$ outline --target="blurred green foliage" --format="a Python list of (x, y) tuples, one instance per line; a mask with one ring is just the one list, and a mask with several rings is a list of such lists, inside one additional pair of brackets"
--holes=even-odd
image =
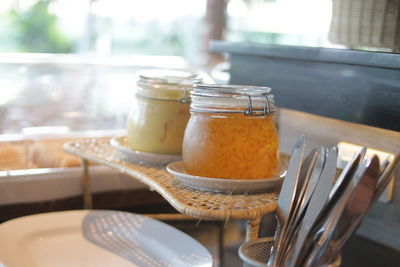
[(57, 53), (67, 53), (72, 52), (73, 48), (72, 42), (66, 39), (59, 31), (57, 25), (57, 18), (55, 15), (49, 14), (48, 9), (51, 0), (40, 0), (33, 4), (28, 10), (21, 12), (16, 9), (9, 11), (7, 15), (9, 27), (12, 29), (12, 35), (16, 48), (20, 52), (34, 52)]
[[(164, 20), (155, 19), (144, 22), (140, 21), (133, 17), (126, 21), (121, 22), (116, 19), (87, 13), (88, 18), (80, 28), (76, 28), (76, 24), (64, 24), (61, 28), (59, 18), (54, 14), (49, 13), (49, 8), (54, 0), (37, 0), (27, 9), (21, 9), (17, 4), (9, 10), (0, 14), (0, 52), (59, 53), (88, 52), (98, 52), (100, 45), (109, 42), (109, 54), (162, 55), (170, 55), (181, 56), (192, 52), (194, 46), (198, 46), (198, 36), (201, 29), (195, 18), (187, 17), (181, 18), (166, 23)], [(63, 18), (63, 22), (74, 20), (73, 17)]]

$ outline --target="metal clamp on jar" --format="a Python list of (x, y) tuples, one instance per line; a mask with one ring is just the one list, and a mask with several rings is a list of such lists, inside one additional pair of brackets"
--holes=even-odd
[(202, 82), (198, 74), (186, 71), (172, 70), (148, 70), (139, 72), (135, 96), (132, 103), (127, 122), (127, 131), (128, 145), (134, 150), (145, 152), (160, 154), (181, 154), (183, 136), (186, 125), (189, 118), (190, 92), (194, 83)]
[(273, 96), (270, 88), (264, 87), (233, 85), (216, 85), (196, 84), (191, 94), (192, 103), (190, 108), (191, 116), (185, 131), (183, 150), (183, 159), (186, 171), (192, 175), (215, 178), (236, 179), (260, 179), (271, 178), (276, 175), (279, 163), (279, 148), (278, 135), (272, 115), (275, 111)]

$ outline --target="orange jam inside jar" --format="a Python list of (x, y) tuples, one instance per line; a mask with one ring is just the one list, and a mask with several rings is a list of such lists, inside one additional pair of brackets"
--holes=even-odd
[(278, 135), (272, 115), (275, 111), (273, 97), (270, 93), (270, 88), (265, 87), (222, 85), (205, 85), (199, 84), (194, 86), (192, 94), (191, 116), (185, 131), (183, 146), (183, 159), (186, 172), (192, 175), (206, 177), (232, 179), (262, 179), (271, 178), (277, 174), (279, 162), (279, 148)]

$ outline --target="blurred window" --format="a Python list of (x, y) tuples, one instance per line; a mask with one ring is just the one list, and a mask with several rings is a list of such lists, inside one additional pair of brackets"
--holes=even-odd
[(268, 44), (338, 48), (398, 53), (400, 48), (400, 41), (398, 34), (400, 27), (398, 22), (400, 17), (400, 1), (394, 0), (370, 0), (366, 1), (352, 0), (228, 0), (227, 5), (227, 23), (226, 40), (237, 42), (248, 42)]
[(227, 6), (228, 23), (227, 40), (231, 41), (289, 45), (314, 46), (326, 47), (333, 46), (327, 39), (331, 18), (332, 0), (234, 0), (230, 0)]

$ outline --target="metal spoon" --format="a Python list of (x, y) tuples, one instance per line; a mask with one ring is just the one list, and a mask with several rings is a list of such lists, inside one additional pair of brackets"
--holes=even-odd
[(305, 143), (305, 136), (301, 135), (296, 143), (292, 153), (287, 172), (282, 185), (278, 201), (278, 206), (276, 211), (278, 222), (277, 230), (275, 232), (274, 240), (274, 244), (271, 250), (268, 265), (272, 266), (276, 266), (279, 256), (280, 249), (282, 245), (282, 240), (281, 236), (284, 235), (287, 228), (287, 221), (295, 199), (295, 193), (297, 189), (298, 183), (298, 178), (301, 166), (304, 151)]
[(326, 148), (321, 146), (318, 150), (314, 149), (309, 154), (303, 162), (301, 172), (299, 178), (301, 180), (303, 180), (302, 185), (296, 197), (296, 205), (291, 219), (288, 223), (290, 226), (285, 237), (284, 250), (283, 255), (283, 260), (282, 264), (284, 264), (288, 254), (292, 248), (294, 235), (298, 230), (300, 224), (303, 218), (311, 197), (315, 189), (317, 183), (319, 179), (325, 163), (326, 155)]
[(393, 160), (387, 164), (379, 178), (373, 201), (374, 202), (378, 199), (385, 189), (393, 177), (396, 171), (400, 166), (400, 154), (397, 154)]
[[(353, 220), (361, 214), (369, 204), (372, 198), (376, 185), (376, 179), (379, 172), (379, 159), (374, 156), (370, 164), (368, 160), (363, 160), (352, 177), (349, 184), (344, 189), (337, 202), (330, 211), (328, 216), (326, 216), (323, 230), (317, 243), (313, 248), (306, 261), (306, 266), (320, 266), (322, 260), (326, 258), (322, 258), (326, 252), (328, 246), (338, 225), (339, 221)], [(342, 217), (343, 212), (347, 209), (350, 209), (356, 205), (360, 205), (359, 200), (364, 195), (371, 198), (360, 201), (362, 202), (366, 201), (368, 204), (364, 205), (355, 212), (354, 213), (354, 218), (346, 216)], [(331, 258), (333, 256), (328, 256), (327, 258)], [(368, 194), (371, 190), (373, 192)]]
[(317, 182), (314, 190), (312, 194), (303, 219), (296, 239), (295, 239), (292, 251), (289, 255), (288, 262), (287, 266), (294, 266), (302, 261), (301, 255), (302, 255), (301, 251), (307, 251), (309, 246), (310, 242), (305, 242), (309, 234), (311, 229), (323, 208), (328, 200), (329, 193), (332, 188), (333, 183), (335, 176), (337, 162), (337, 158), (338, 152), (337, 147), (333, 147), (329, 152), (326, 159), (322, 172)]
[(312, 230), (314, 233), (319, 230), (320, 230), (326, 217), (337, 203), (343, 193), (350, 182), (357, 169), (364, 158), (366, 153), (367, 148), (365, 147), (358, 152), (346, 166), (343, 170), (334, 184), (329, 194), (327, 205), (323, 209), (318, 218)]
[(334, 261), (338, 256), (343, 246), (351, 235), (359, 226), (361, 222), (371, 205), (374, 196), (377, 183), (379, 176), (379, 158), (375, 155), (371, 160), (371, 161), (363, 176), (349, 198), (340, 217), (327, 247), (326, 251), (319, 261), (320, 264), (328, 264)]
[(319, 213), (317, 218), (314, 222), (309, 231), (307, 238), (304, 242), (306, 245), (304, 249), (302, 249), (302, 255), (298, 257), (303, 260), (308, 257), (313, 249), (315, 249), (313, 246), (317, 243), (326, 226), (326, 218), (337, 203), (341, 195), (346, 188), (349, 184), (353, 176), (366, 153), (366, 148), (364, 148), (353, 156), (341, 173), (331, 189), (328, 195), (328, 200)]

